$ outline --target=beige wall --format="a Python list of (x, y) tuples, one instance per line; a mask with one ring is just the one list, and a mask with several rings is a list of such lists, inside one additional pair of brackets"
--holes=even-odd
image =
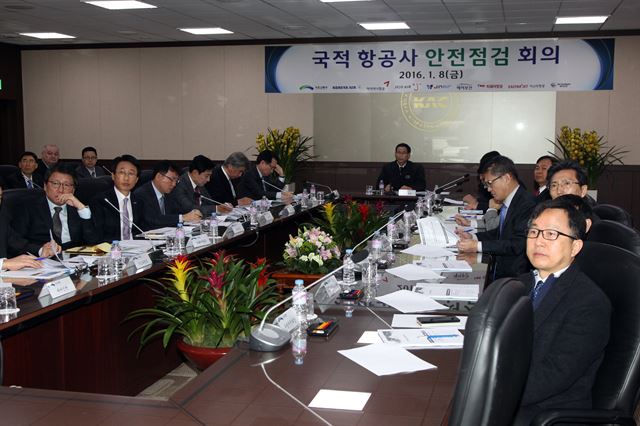
[[(27, 148), (39, 152), (44, 143), (57, 143), (61, 148), (61, 155), (66, 158), (78, 157), (82, 146), (95, 145), (101, 157), (108, 158), (126, 152), (148, 159), (188, 159), (200, 152), (219, 160), (232, 151), (253, 147), (256, 134), (268, 127), (299, 126), (305, 135), (314, 135), (314, 95), (268, 95), (264, 93), (263, 46), (204, 47), (26, 51), (22, 53), (25, 115), (25, 143)], [(598, 92), (558, 92), (556, 99), (556, 128), (565, 125), (597, 130), (613, 143), (631, 150), (625, 159), (626, 164), (640, 164), (640, 85), (637, 80), (640, 70), (640, 37), (621, 37), (616, 40), (614, 90)], [(352, 121), (353, 125), (370, 128), (371, 116), (366, 114)], [(344, 153), (361, 152), (350, 147)], [(324, 139), (323, 144), (333, 143)]]

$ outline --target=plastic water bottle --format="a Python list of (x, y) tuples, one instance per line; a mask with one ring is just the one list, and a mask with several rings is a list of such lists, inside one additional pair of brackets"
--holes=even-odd
[(370, 256), (376, 263), (379, 258), (380, 260), (381, 254), (382, 243), (381, 238), (379, 232), (376, 232), (372, 239)]
[(291, 343), (292, 351), (294, 358), (294, 363), (297, 365), (302, 365), (304, 361), (304, 358), (307, 352), (307, 339), (306, 330), (298, 326), (292, 333)]
[(211, 213), (210, 222), (210, 236), (214, 241), (212, 242), (215, 242), (215, 238), (218, 237), (218, 225), (217, 214), (214, 212)]
[(382, 239), (382, 255), (385, 260), (389, 263), (387, 264), (392, 264), (395, 260), (395, 255), (393, 252), (393, 244), (396, 237), (393, 235), (397, 235), (396, 226), (394, 222), (390, 220), (387, 226), (387, 231), (386, 235)]
[(378, 188), (380, 195), (383, 195), (385, 191), (384, 192), (385, 186), (384, 182), (382, 179), (379, 181)]
[(292, 291), (292, 303), (296, 314), (296, 318), (298, 322), (300, 328), (303, 328), (306, 332), (307, 322), (307, 292), (304, 286), (304, 281), (298, 278), (295, 282), (295, 286)]
[(270, 203), (266, 196), (263, 196), (261, 202), (260, 207), (260, 211), (262, 212), (266, 212), (269, 210), (270, 204)]
[(309, 208), (310, 207), (309, 203), (310, 204), (309, 196), (308, 192), (306, 188), (304, 188), (302, 193), (301, 200), (301, 204), (303, 209)]
[(415, 213), (418, 218), (422, 218), (424, 214), (424, 206), (423, 199), (421, 198), (419, 198), (416, 203), (415, 208)]
[(312, 201), (312, 202), (316, 200), (316, 196), (317, 192), (316, 189), (315, 184), (311, 184), (309, 192), (310, 193), (310, 197)]
[(122, 250), (120, 244), (118, 240), (113, 240), (110, 252), (110, 257), (113, 262), (116, 272), (120, 272), (123, 268), (122, 254)]
[(403, 239), (404, 243), (409, 244), (411, 239), (411, 216), (409, 211), (405, 211), (403, 215)]
[(350, 285), (355, 283), (355, 265), (352, 258), (352, 249), (346, 249), (345, 255), (343, 261), (343, 284)]
[(185, 233), (182, 222), (179, 222), (176, 229), (175, 234), (176, 253), (181, 254), (185, 252), (186, 246), (185, 237)]

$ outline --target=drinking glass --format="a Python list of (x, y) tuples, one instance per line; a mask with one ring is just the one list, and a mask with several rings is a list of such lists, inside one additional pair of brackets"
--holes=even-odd
[(0, 289), (0, 314), (12, 314), (17, 312), (20, 310), (17, 308), (16, 295), (15, 288), (10, 285), (3, 285)]
[(325, 197), (324, 191), (317, 191), (316, 196), (317, 201), (318, 205), (320, 205), (324, 203), (324, 195)]
[(365, 194), (368, 195), (373, 195), (373, 185), (366, 185), (366, 189)]

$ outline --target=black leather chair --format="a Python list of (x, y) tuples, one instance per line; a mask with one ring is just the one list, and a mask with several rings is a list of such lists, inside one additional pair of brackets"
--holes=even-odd
[(145, 170), (141, 170), (139, 178), (135, 188), (136, 189), (146, 183), (152, 180), (153, 176), (153, 170), (143, 169)]
[(633, 228), (631, 228), (619, 222), (608, 220), (601, 220), (593, 224), (587, 236), (587, 240), (612, 245), (626, 249), (640, 256), (640, 233)]
[(598, 371), (592, 392), (593, 410), (550, 410), (541, 413), (534, 418), (532, 425), (545, 425), (574, 423), (635, 425), (633, 414), (639, 400), (640, 382), (640, 256), (626, 250), (607, 244), (587, 241), (576, 260), (582, 269), (608, 296), (612, 305), (612, 311), (610, 337), (603, 361)]
[(7, 189), (6, 187), (7, 177), (13, 175), (19, 171), (18, 167), (14, 165), (6, 164), (0, 164), (0, 186), (4, 187), (3, 188), (3, 189)]
[(593, 211), (600, 219), (607, 220), (615, 221), (623, 224), (629, 227), (633, 226), (632, 219), (631, 215), (625, 210), (620, 207), (614, 205), (608, 204), (598, 204), (593, 207)]
[(75, 190), (74, 194), (83, 204), (88, 204), (95, 195), (107, 190), (113, 186), (113, 181), (111, 176), (102, 176), (97, 178), (83, 178), (78, 180), (78, 185)]
[(511, 425), (525, 385), (529, 370), (533, 338), (533, 312), (530, 298), (521, 282), (511, 278), (505, 278), (494, 281), (481, 296), (476, 305), (471, 311), (466, 325), (464, 343), (459, 374), (455, 390), (449, 426), (494, 426)]

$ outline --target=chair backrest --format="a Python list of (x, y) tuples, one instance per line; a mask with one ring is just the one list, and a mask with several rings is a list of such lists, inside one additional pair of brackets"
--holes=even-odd
[(135, 188), (136, 189), (153, 179), (153, 170), (146, 169), (142, 169), (144, 170), (141, 170), (139, 178)]
[(640, 256), (640, 233), (633, 228), (631, 228), (619, 222), (608, 220), (601, 220), (593, 224), (587, 236), (587, 240), (616, 246), (630, 251)]
[(640, 388), (640, 256), (615, 246), (596, 242), (587, 241), (576, 260), (585, 274), (595, 282), (609, 298), (612, 306), (610, 336), (603, 361), (598, 371), (592, 392), (594, 409), (619, 410), (628, 415), (632, 415), (638, 402), (638, 392)]
[(598, 204), (593, 207), (593, 212), (601, 219), (606, 220), (610, 220), (614, 221), (619, 222), (627, 226), (632, 227), (633, 226), (632, 219), (631, 215), (627, 211), (620, 207), (614, 205), (608, 204)]
[(19, 170), (17, 166), (8, 164), (0, 164), (0, 178), (5, 178), (11, 175), (17, 174), (18, 170)]
[(470, 313), (465, 329), (464, 345), (449, 425), (499, 426), (512, 424), (525, 385), (529, 370), (533, 339), (533, 313), (531, 301), (522, 283), (512, 278), (503, 278), (492, 283), (482, 295)]
[(110, 175), (96, 178), (82, 178), (78, 180), (78, 185), (75, 190), (74, 194), (83, 204), (88, 204), (95, 195), (106, 191), (114, 185)]

